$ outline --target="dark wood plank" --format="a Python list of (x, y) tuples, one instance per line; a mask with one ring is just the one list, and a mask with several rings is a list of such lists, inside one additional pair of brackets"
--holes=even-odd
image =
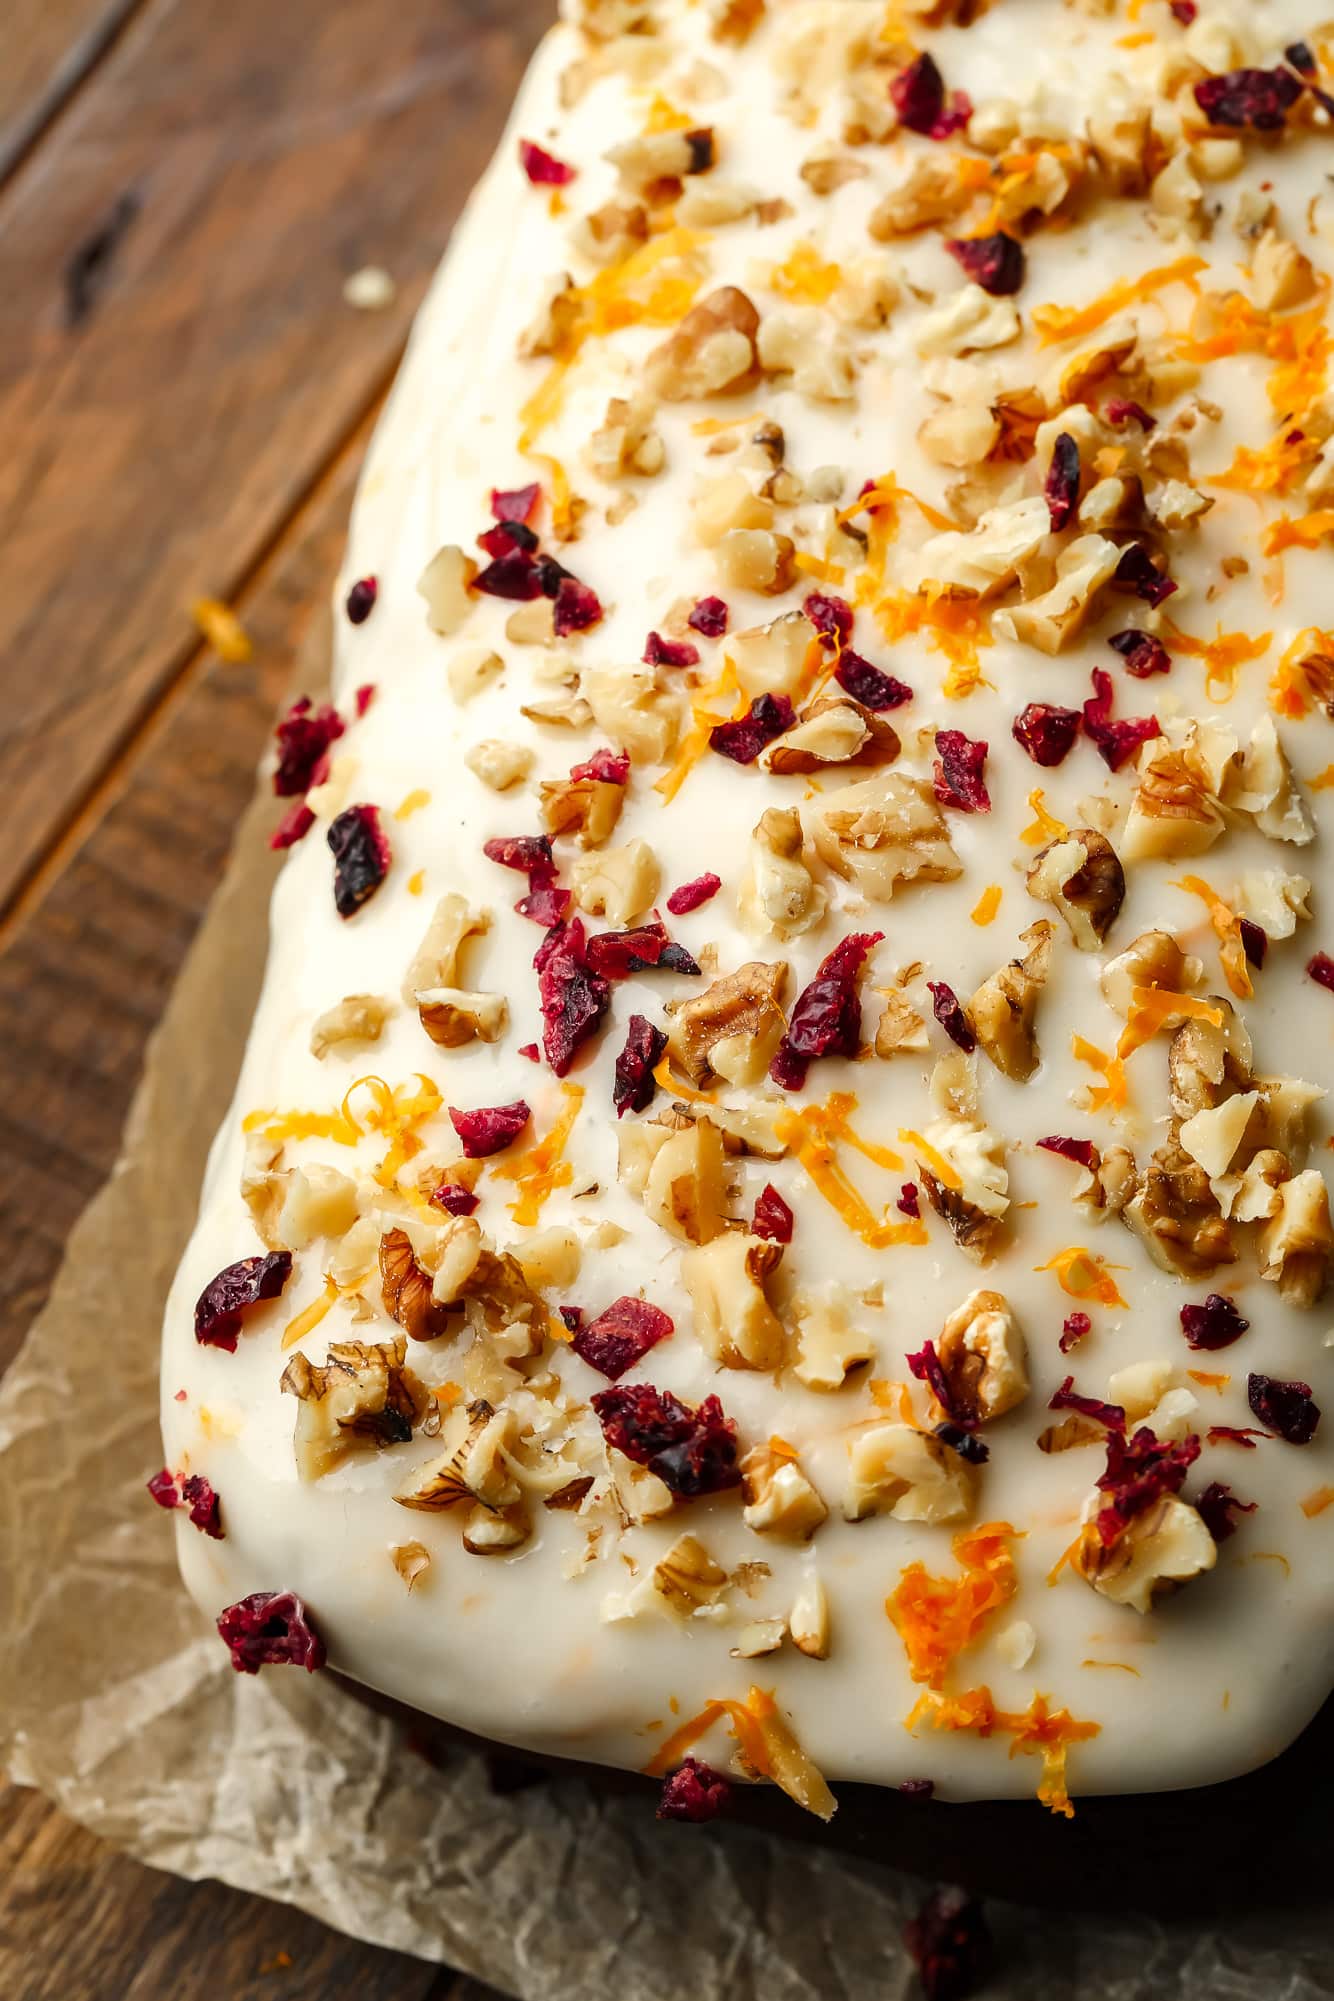
[[(409, 321), (467, 190), (487, 157), (531, 46), (553, 12), (549, 0), (396, 0), (387, 11), (358, 0), (148, 0), (114, 50), (0, 199), (9, 280), (0, 301), (0, 594), (8, 672), (0, 732), (0, 790), (7, 834), (0, 852), (0, 911), (66, 830), (110, 757), (120, 752), (190, 656), (194, 640), (186, 607), (197, 594), (228, 598), (240, 590), (391, 373)], [(125, 199), (138, 203), (79, 326), (66, 324), (68, 259), (120, 216)], [(341, 302), (343, 278), (368, 260), (387, 266), (400, 285), (393, 308), (359, 315)]]
[(36, 142), (112, 43), (142, 0), (6, 0), (4, 16), (4, 59), (0, 66), (0, 182), (5, 178), (19, 158)]

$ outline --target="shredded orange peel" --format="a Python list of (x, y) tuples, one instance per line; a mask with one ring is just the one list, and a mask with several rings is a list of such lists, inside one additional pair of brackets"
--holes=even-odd
[(1067, 1295), (1080, 1300), (1095, 1300), (1103, 1305), (1126, 1308), (1128, 1303), (1121, 1294), (1111, 1273), (1128, 1268), (1111, 1264), (1082, 1245), (1066, 1246), (1045, 1263), (1032, 1268), (1039, 1273), (1054, 1272), (1062, 1289)]
[(1207, 907), (1211, 925), (1220, 943), (1220, 959), (1229, 989), (1238, 998), (1249, 998), (1253, 992), (1238, 915), (1204, 879), (1189, 873), (1173, 885), (1201, 899)]
[(990, 1522), (955, 1535), (950, 1546), (963, 1575), (952, 1578), (933, 1576), (919, 1560), (903, 1569), (898, 1586), (886, 1601), (886, 1612), (903, 1642), (913, 1680), (939, 1691), (953, 1662), (979, 1635), (992, 1614), (1016, 1595), (1018, 1579), (1009, 1543), (1017, 1532), (1007, 1522)]
[(1207, 260), (1197, 255), (1186, 255), (1162, 266), (1152, 267), (1138, 278), (1120, 280), (1083, 308), (1069, 308), (1054, 304), (1034, 306), (1030, 316), (1042, 345), (1079, 338), (1100, 328), (1129, 305), (1146, 301), (1171, 285), (1181, 283), (1196, 289), (1195, 280), (1207, 267)]
[[(380, 1185), (391, 1189), (402, 1166), (422, 1149), (418, 1128), (440, 1111), (444, 1099), (430, 1078), (419, 1072), (414, 1078), (393, 1088), (376, 1075), (359, 1078), (349, 1088), (337, 1111), (317, 1112), (297, 1109), (284, 1113), (259, 1110), (248, 1113), (241, 1123), (243, 1132), (262, 1131), (272, 1140), (320, 1138), (353, 1148), (368, 1132), (388, 1135), (391, 1144), (374, 1175)], [(371, 1102), (359, 1115), (353, 1100), (364, 1092)]]
[(726, 1719), (745, 1766), (757, 1777), (775, 1783), (808, 1810), (825, 1820), (831, 1819), (837, 1804), (824, 1779), (801, 1748), (778, 1709), (771, 1692), (751, 1686), (744, 1701), (731, 1698), (711, 1699), (697, 1715), (684, 1722), (665, 1740), (643, 1770), (649, 1776), (661, 1777), (675, 1769), (689, 1750), (715, 1723)]
[(1125, 1105), (1128, 1100), (1128, 1087), (1122, 1055), (1108, 1055), (1081, 1035), (1073, 1034), (1071, 1041), (1072, 1054), (1080, 1061), (1103, 1074), (1105, 1081), (1103, 1086), (1089, 1089), (1087, 1106), (1091, 1111), (1114, 1110)]
[(1099, 1724), (1074, 1718), (1067, 1709), (1051, 1710), (1048, 1696), (1036, 1693), (1026, 1712), (1008, 1712), (997, 1708), (988, 1687), (983, 1685), (954, 1696), (926, 1690), (905, 1721), (910, 1730), (923, 1720), (935, 1729), (971, 1733), (984, 1738), (997, 1734), (1011, 1737), (1010, 1757), (1021, 1753), (1038, 1755), (1042, 1758), (1043, 1772), (1037, 1796), (1052, 1812), (1070, 1819), (1074, 1812), (1066, 1784), (1067, 1755), (1070, 1745), (1089, 1740), (1101, 1733)]
[(566, 1082), (560, 1086), (566, 1101), (564, 1108), (543, 1137), (515, 1158), (497, 1165), (493, 1171), (497, 1178), (513, 1181), (518, 1189), (516, 1200), (508, 1206), (511, 1215), (520, 1226), (531, 1227), (538, 1222), (542, 1207), (555, 1189), (569, 1185), (573, 1177), (573, 1166), (562, 1156), (585, 1096), (584, 1087)]
[(878, 1217), (835, 1159), (835, 1147), (846, 1144), (877, 1165), (894, 1171), (904, 1166), (900, 1156), (861, 1138), (849, 1124), (849, 1115), (858, 1102), (852, 1093), (833, 1093), (825, 1103), (783, 1110), (774, 1121), (775, 1136), (793, 1152), (816, 1188), (848, 1228), (871, 1248), (882, 1249), (901, 1244), (925, 1244), (929, 1239), (920, 1218), (895, 1220), (891, 1211)]
[(1135, 985), (1132, 990), (1132, 999), (1126, 1025), (1117, 1044), (1117, 1059), (1123, 1059), (1151, 1040), (1167, 1025), (1176, 1026), (1186, 1019), (1201, 1019), (1221, 1028), (1223, 1021), (1222, 1011), (1194, 997), (1170, 989)]

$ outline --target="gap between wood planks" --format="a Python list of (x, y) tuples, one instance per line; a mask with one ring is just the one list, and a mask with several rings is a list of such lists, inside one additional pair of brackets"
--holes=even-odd
[(44, 91), (26, 114), (17, 111), (12, 115), (10, 133), (0, 138), (0, 195), (22, 171), (63, 116), (153, 0), (112, 0), (105, 17), (88, 28), (49, 75)]

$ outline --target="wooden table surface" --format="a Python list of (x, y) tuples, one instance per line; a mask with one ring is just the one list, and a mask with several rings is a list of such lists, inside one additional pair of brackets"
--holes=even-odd
[[(553, 12), (553, 0), (70, 0), (7, 0), (0, 94), (0, 826), (0, 1369), (10, 1361), (48, 1289), (69, 1227), (111, 1167), (145, 1045), (216, 881), (297, 648), (325, 610), (359, 459), (415, 309), (469, 188), (487, 159), (531, 48)], [(240, 2001), (240, 1997), (485, 2001), (485, 1990), (452, 1973), (342, 1939), (314, 1921), (213, 1884), (191, 1886), (120, 1857), (27, 1792), (0, 1788), (0, 1992), (10, 2001)], [(187, 608), (202, 594), (232, 603), (255, 641), (250, 663), (225, 666), (202, 645)], [(354, 312), (341, 297), (345, 277), (369, 263), (389, 270), (398, 295), (381, 313)]]

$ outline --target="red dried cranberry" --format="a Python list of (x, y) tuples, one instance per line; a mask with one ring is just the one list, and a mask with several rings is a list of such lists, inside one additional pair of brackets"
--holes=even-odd
[(1157, 567), (1143, 544), (1131, 541), (1124, 549), (1112, 577), (1113, 584), (1119, 589), (1142, 599), (1155, 608), (1178, 589), (1176, 582)]
[(1249, 918), (1243, 917), (1239, 919), (1239, 930), (1245, 956), (1248, 963), (1257, 970), (1262, 969), (1266, 958), (1269, 940), (1267, 934), (1262, 927)]
[(1209, 1444), (1228, 1442), (1236, 1444), (1248, 1450), (1254, 1450), (1257, 1439), (1269, 1437), (1269, 1432), (1248, 1427), (1238, 1427), (1215, 1425), (1209, 1427), (1207, 1435)]
[(1109, 1498), (1097, 1515), (1098, 1536), (1105, 1545), (1113, 1543), (1131, 1521), (1165, 1495), (1179, 1493), (1189, 1469), (1201, 1451), (1201, 1441), (1194, 1433), (1176, 1441), (1160, 1441), (1147, 1426), (1141, 1426), (1130, 1437), (1113, 1430), (1107, 1440), (1107, 1466), (1094, 1484)]
[(1157, 420), (1136, 400), (1123, 398), (1112, 398), (1105, 407), (1104, 417), (1114, 428), (1121, 429), (1132, 423), (1146, 433), (1155, 429)]
[(725, 634), (728, 627), (729, 612), (726, 602), (717, 596), (707, 596), (696, 602), (687, 619), (688, 625), (707, 637), (716, 638)]
[(991, 811), (991, 803), (985, 781), (985, 767), (989, 744), (984, 740), (970, 740), (961, 730), (941, 729), (935, 733), (936, 756), (933, 773), (935, 795), (941, 804), (968, 813)]
[(907, 1366), (916, 1379), (927, 1384), (939, 1405), (951, 1422), (966, 1430), (972, 1429), (973, 1420), (956, 1406), (954, 1397), (939, 1354), (933, 1341), (927, 1340), (921, 1350), (906, 1355)]
[(962, 1458), (974, 1465), (986, 1464), (989, 1459), (989, 1446), (961, 1422), (951, 1420), (937, 1424), (934, 1428), (934, 1435)]
[(484, 844), (483, 851), (486, 857), (502, 866), (526, 874), (555, 867), (549, 838), (544, 835), (533, 836), (497, 837), (487, 840)]
[(910, 1181), (904, 1183), (896, 1200), (896, 1208), (905, 1215), (914, 1219), (920, 1218), (920, 1199), (917, 1185)]
[(665, 1032), (642, 1015), (632, 1014), (629, 1020), (625, 1045), (616, 1060), (613, 1083), (613, 1103), (619, 1119), (627, 1111), (643, 1112), (652, 1101), (656, 1091), (655, 1068), (665, 1051), (667, 1039)]
[(591, 1367), (615, 1382), (653, 1347), (673, 1333), (674, 1323), (668, 1314), (641, 1298), (626, 1296), (615, 1301), (593, 1321), (575, 1331), (572, 1345), (575, 1353)]
[(945, 247), (971, 280), (992, 296), (1006, 296), (1018, 293), (1023, 283), (1026, 270), (1025, 252), (1019, 240), (1003, 231), (976, 237), (947, 240)]
[(1241, 1501), (1226, 1483), (1214, 1481), (1206, 1487), (1194, 1504), (1215, 1544), (1221, 1544), (1234, 1534), (1238, 1525), (1233, 1518), (1233, 1512), (1249, 1514), (1257, 1510), (1258, 1503)]
[(752, 1227), (753, 1234), (783, 1244), (791, 1243), (794, 1224), (794, 1216), (791, 1207), (772, 1183), (766, 1185), (756, 1199)]
[(693, 667), (699, 663), (700, 655), (698, 648), (689, 642), (665, 640), (657, 631), (649, 631), (642, 659), (647, 664), (678, 669)]
[(697, 976), (702, 969), (685, 948), (670, 940), (661, 922), (656, 920), (628, 931), (596, 934), (587, 941), (586, 962), (593, 971), (606, 979), (619, 980), (643, 971), (662, 970)]
[(430, 1197), (431, 1203), (452, 1216), (471, 1216), (481, 1204), (475, 1192), (461, 1183), (445, 1179), (439, 1184)]
[(717, 1395), (707, 1396), (694, 1411), (669, 1392), (646, 1385), (632, 1385), (599, 1392), (590, 1400), (608, 1443), (636, 1463), (646, 1465), (681, 1499), (729, 1489), (739, 1483), (735, 1424), (725, 1416)]
[(1197, 17), (1198, 9), (1197, 0), (1169, 0), (1169, 10), (1180, 25), (1187, 26), (1191, 25)]
[(854, 620), (854, 610), (846, 601), (832, 594), (812, 592), (805, 600), (802, 609), (824, 645), (833, 648), (842, 647), (851, 636)]
[(895, 1787), (896, 1794), (905, 1798), (924, 1801), (932, 1798), (935, 1791), (935, 1782), (930, 1779), (914, 1779), (902, 1782)]
[(588, 630), (597, 625), (603, 618), (603, 608), (595, 592), (588, 586), (567, 575), (562, 579), (554, 601), (553, 627), (556, 638)]
[(721, 878), (713, 872), (705, 873), (680, 886), (668, 896), (666, 906), (670, 914), (677, 916), (688, 914), (710, 900), (721, 887)]
[(913, 691), (898, 678), (882, 671), (853, 650), (843, 649), (834, 671), (834, 678), (844, 690), (865, 707), (874, 711), (897, 708), (913, 699)]
[[(513, 546), (484, 567), (473, 580), (471, 588), (478, 593), (513, 602), (530, 602), (543, 595), (542, 579), (537, 562), (530, 548)], [(509, 531), (519, 524), (506, 524)], [(512, 540), (512, 532), (508, 532), (506, 539)]]
[(1334, 992), (1334, 960), (1325, 951), (1319, 951), (1309, 960), (1305, 969), (1308, 976), (1319, 985), (1328, 990)]
[(1265, 69), (1241, 68), (1222, 75), (1205, 77), (1193, 87), (1195, 100), (1211, 125), (1237, 129), (1249, 128), (1258, 131), (1275, 131), (1283, 128), (1287, 113), (1301, 95), (1301, 81), (1286, 68)]
[(1058, 1343), (1059, 1350), (1063, 1354), (1070, 1352), (1091, 1330), (1091, 1318), (1086, 1312), (1076, 1311), (1066, 1317)]
[(900, 123), (922, 134), (928, 134), (944, 110), (945, 91), (943, 77), (933, 57), (925, 52), (895, 75), (890, 84), (890, 98)]
[(554, 875), (550, 878), (531, 877), (529, 893), (517, 901), (514, 907), (517, 913), (538, 924), (545, 930), (562, 923), (568, 914), (572, 899), (572, 893), (556, 884)]
[(572, 767), (570, 777), (573, 782), (589, 782), (610, 783), (624, 786), (628, 783), (630, 767), (629, 755), (625, 752), (614, 752), (608, 748), (602, 748), (595, 752), (591, 758)]
[(1078, 503), (1081, 474), (1081, 461), (1077, 442), (1069, 433), (1063, 432), (1056, 437), (1044, 485), (1044, 492), (1053, 531), (1063, 530), (1073, 518)]
[(933, 1010), (936, 1020), (953, 1042), (966, 1053), (971, 1054), (977, 1047), (977, 1037), (972, 1023), (952, 988), (945, 982), (927, 981), (932, 996)]
[(1048, 1408), (1052, 1410), (1072, 1410), (1102, 1423), (1113, 1433), (1124, 1433), (1126, 1420), (1124, 1409), (1120, 1406), (1085, 1396), (1074, 1391), (1072, 1376), (1067, 1376), (1059, 1388), (1049, 1400)]
[(793, 725), (794, 717), (793, 704), (787, 695), (764, 693), (754, 699), (746, 716), (717, 725), (710, 731), (709, 742), (713, 750), (739, 764), (751, 764), (767, 744)]
[(582, 1308), (572, 1305), (563, 1305), (558, 1308), (559, 1315), (567, 1330), (572, 1335), (578, 1334), (584, 1323), (584, 1313)]
[(327, 704), (315, 709), (307, 696), (296, 700), (275, 728), (279, 759), (272, 779), (274, 792), (282, 798), (304, 794), (316, 780), (317, 769), (332, 743), (344, 734), (345, 724), (335, 709)]
[(1136, 678), (1147, 678), (1155, 674), (1169, 672), (1171, 665), (1171, 657), (1162, 641), (1155, 636), (1141, 630), (1129, 628), (1110, 636), (1108, 644), (1123, 658), (1127, 672)]
[(981, 1904), (960, 1889), (951, 1887), (934, 1890), (924, 1901), (904, 1932), (905, 1944), (916, 1965), (926, 2001), (966, 2001), (987, 1977), (992, 1955), (991, 1936)]
[(813, 980), (803, 989), (793, 1006), (788, 1026), (768, 1070), (772, 1080), (788, 1091), (803, 1088), (811, 1061), (832, 1054), (855, 1057), (861, 1048), (861, 1014), (860, 979), (867, 954), (881, 941), (883, 933), (851, 933), (824, 958)]
[(181, 1490), (181, 1505), (188, 1509), (190, 1522), (210, 1539), (223, 1539), (224, 1532), (221, 1523), (219, 1498), (209, 1481), (203, 1475), (193, 1474), (184, 1479)]
[(581, 1045), (596, 1033), (610, 1005), (610, 984), (587, 965), (585, 936), (582, 924), (576, 919), (555, 927), (543, 941), (534, 962), (539, 974), (539, 1000), (544, 1023), (543, 1046), (548, 1061), (558, 1078), (567, 1074)]
[(376, 603), (378, 594), (378, 579), (372, 575), (355, 581), (348, 592), (345, 608), (348, 619), (354, 625), (360, 625), (368, 619)]
[(170, 1470), (164, 1467), (146, 1482), (147, 1490), (159, 1507), (169, 1511), (177, 1508), (180, 1504), (180, 1493), (175, 1479)]
[(1073, 746), (1081, 725), (1081, 712), (1046, 703), (1033, 702), (1026, 705), (1012, 725), (1012, 735), (1034, 762), (1045, 768), (1059, 766)]
[(541, 487), (536, 481), (518, 489), (508, 490), (493, 489), (490, 496), (490, 510), (496, 522), (530, 522), (541, 498)]
[(315, 814), (303, 800), (298, 802), (285, 813), (270, 837), (269, 846), (271, 850), (282, 851), (295, 845), (308, 833), (315, 823)]
[(567, 185), (575, 178), (576, 169), (552, 155), (537, 143), (521, 138), (519, 142), (519, 155), (523, 170), (530, 183), (536, 186), (550, 186), (559, 187)]
[(1095, 694), (1083, 704), (1083, 722), (1086, 733), (1094, 743), (1107, 766), (1113, 771), (1119, 770), (1144, 742), (1162, 734), (1155, 716), (1112, 720), (1113, 684), (1106, 671), (1095, 667), (1091, 672)]
[(1248, 1404), (1258, 1421), (1292, 1445), (1305, 1446), (1314, 1438), (1322, 1412), (1312, 1399), (1310, 1386), (1299, 1381), (1280, 1379), (1252, 1372), (1247, 1379)]
[(1097, 1148), (1091, 1140), (1057, 1136), (1047, 1136), (1036, 1141), (1039, 1147), (1073, 1161), (1093, 1172), (1098, 1167), (1100, 1156)]
[(302, 1600), (294, 1592), (256, 1592), (226, 1608), (217, 1618), (217, 1628), (230, 1653), (233, 1667), (239, 1672), (254, 1674), (264, 1665), (297, 1665), (312, 1673), (325, 1665), (326, 1651)]
[(339, 916), (347, 920), (366, 903), (384, 880), (393, 857), (388, 837), (381, 823), (379, 809), (373, 805), (360, 804), (347, 807), (328, 828), (327, 843), (334, 857), (334, 903)]
[(1218, 1293), (1210, 1293), (1202, 1304), (1188, 1303), (1180, 1308), (1180, 1323), (1187, 1343), (1194, 1350), (1215, 1351), (1229, 1346), (1247, 1331), (1250, 1323), (1240, 1313), (1231, 1299)]
[(519, 1046), (517, 1053), (526, 1060), (536, 1064), (540, 1062), (541, 1056), (538, 1046), (534, 1041)]
[(525, 1101), (519, 1100), (505, 1105), (469, 1110), (448, 1106), (449, 1118), (462, 1143), (465, 1157), (471, 1159), (486, 1158), (511, 1145), (531, 1119), (531, 1109)]
[(657, 1819), (701, 1824), (716, 1818), (730, 1803), (732, 1792), (731, 1784), (710, 1766), (688, 1755), (679, 1767), (664, 1779), (657, 1809)]
[(354, 706), (357, 719), (365, 716), (375, 696), (377, 684), (373, 683), (366, 683), (358, 686), (354, 693)]
[(197, 1343), (235, 1351), (244, 1313), (258, 1304), (281, 1295), (292, 1270), (292, 1254), (284, 1250), (242, 1259), (219, 1272), (201, 1292), (194, 1309), (194, 1330)]

